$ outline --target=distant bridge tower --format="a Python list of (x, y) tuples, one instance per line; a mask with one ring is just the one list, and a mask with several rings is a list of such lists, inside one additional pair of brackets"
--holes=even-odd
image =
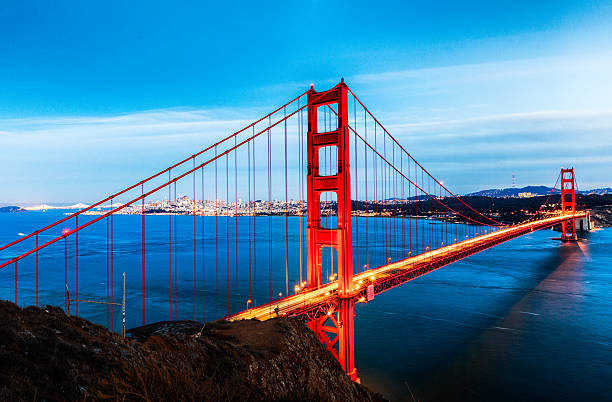
[[(317, 92), (311, 87), (307, 94), (308, 108), (307, 161), (308, 165), (307, 186), (307, 275), (309, 289), (316, 289), (323, 283), (322, 254), (323, 247), (330, 247), (336, 250), (337, 256), (338, 288), (339, 303), (336, 308), (330, 309), (325, 316), (309, 323), (310, 327), (327, 348), (336, 356), (347, 373), (353, 380), (357, 380), (354, 362), (354, 310), (352, 244), (350, 171), (349, 156), (349, 131), (348, 118), (347, 87), (343, 80), (329, 91)], [(325, 228), (321, 226), (321, 194), (325, 192), (334, 192), (337, 196), (337, 224), (335, 228)], [(319, 153), (323, 147), (335, 147), (337, 151), (337, 168), (334, 174), (325, 176), (320, 174)], [(337, 125), (332, 124), (332, 131), (319, 131), (317, 122), (319, 108), (327, 107), (336, 104)]]
[[(562, 214), (575, 214), (575, 180), (573, 168), (567, 169), (561, 168), (561, 196)], [(575, 241), (577, 240), (575, 219), (571, 219), (563, 222), (562, 226), (561, 241)]]

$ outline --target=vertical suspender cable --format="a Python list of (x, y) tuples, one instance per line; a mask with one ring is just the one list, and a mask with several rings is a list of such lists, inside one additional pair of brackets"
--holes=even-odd
[(252, 270), (252, 246), (251, 242), (252, 238), (251, 227), (251, 140), (247, 144), (247, 172), (248, 180), (247, 178), (248, 196), (248, 211), (247, 215), (248, 221), (248, 242), (249, 264), (249, 299), (247, 300), (252, 300), (252, 287), (251, 283), (252, 277), (251, 278)]
[(364, 168), (365, 197), (365, 201), (366, 215), (365, 220), (366, 230), (365, 228), (366, 236), (366, 269), (370, 269), (369, 252), (369, 214), (368, 191), (368, 170), (367, 147), (367, 114), (364, 108), (364, 134), (365, 138), (364, 145)]
[[(253, 305), (256, 306), (257, 304), (257, 269), (256, 271), (257, 261), (256, 254), (257, 248), (255, 244), (256, 240), (256, 212), (254, 207), (253, 226)], [(253, 140), (252, 154), (253, 172), (253, 200), (256, 201), (256, 179), (255, 156), (255, 140)], [(255, 129), (253, 126), (253, 136), (255, 133)]]
[[(382, 245), (382, 264), (380, 265), (385, 265), (387, 261), (386, 256), (387, 251), (386, 244), (387, 232), (386, 228), (387, 224), (384, 214), (386, 211), (385, 197), (386, 187), (386, 165), (381, 157), (380, 160), (380, 182), (381, 186), (380, 191), (380, 200), (381, 212), (380, 219), (382, 228), (381, 229), (381, 233), (382, 237), (381, 241)], [(386, 161), (386, 139), (383, 131), (382, 139), (383, 143), (383, 157)]]
[[(448, 240), (448, 236), (449, 232), (448, 227), (448, 211), (445, 211), (444, 217), (445, 229), (445, 234), (444, 239), (445, 245), (448, 245), (449, 241)], [(440, 187), (441, 198), (443, 198), (442, 195), (442, 190)]]
[[(64, 235), (64, 309), (67, 314), (68, 312), (68, 298), (67, 275), (67, 237), (68, 236)], [(15, 302), (17, 305), (17, 269), (15, 269)], [(17, 265), (14, 266), (17, 267)]]
[[(374, 254), (375, 266), (378, 267), (379, 266), (378, 249), (378, 230), (380, 218), (380, 204), (378, 198), (378, 164), (377, 157), (375, 153), (373, 153), (374, 177), (374, 210), (376, 211), (375, 216), (375, 231), (374, 235), (375, 239), (374, 246), (375, 247)], [(377, 131), (376, 127), (378, 123), (374, 122), (374, 149), (378, 152), (377, 143)]]
[[(79, 268), (78, 261), (79, 249), (78, 251), (79, 243), (79, 233), (80, 232), (76, 231), (75, 236), (75, 313), (77, 317), (79, 313), (78, 310), (78, 304), (79, 296), (78, 298), (79, 282)], [(78, 222), (78, 215), (76, 215), (75, 220), (75, 229), (79, 227)]]
[[(112, 213), (110, 216), (110, 296), (111, 300), (110, 309), (110, 320), (111, 332), (114, 328), (114, 304), (112, 304), (114, 301), (114, 240), (113, 242), (114, 234), (114, 217)], [(113, 208), (113, 197), (110, 201), (110, 205), (111, 211)]]
[(392, 167), (395, 168), (395, 151), (394, 142), (391, 142), (392, 146), (392, 164), (389, 168), (391, 183), (392, 207), (393, 205), (392, 226), (393, 224), (392, 236), (390, 240), (391, 248), (391, 256), (393, 261), (395, 261), (397, 257), (397, 246), (399, 239), (398, 233), (397, 210), (397, 188), (396, 184), (397, 176), (395, 169), (391, 169)]
[(269, 288), (269, 301), (272, 302), (272, 227), (271, 208), (272, 204), (271, 181), (271, 128), (270, 130), (271, 122), (271, 117), (269, 117), (268, 140), (268, 195), (268, 250)]
[[(405, 227), (405, 220), (406, 216), (405, 207), (405, 197), (404, 186), (405, 180), (400, 176), (401, 186), (401, 197), (402, 201), (401, 204), (402, 218), (401, 222), (402, 228), (402, 257), (406, 259), (406, 250)], [(400, 151), (400, 169), (403, 175), (404, 174), (403, 165), (403, 155)]]
[[(434, 249), (435, 245), (432, 240), (433, 236), (431, 225), (430, 226), (429, 221), (427, 226), (428, 232), (428, 239), (427, 241), (430, 248), (430, 251)], [(431, 220), (432, 216), (432, 211), (435, 207), (432, 202), (428, 198), (428, 203), (430, 206), (428, 207), (429, 217)], [(427, 189), (428, 188), (427, 192), (428, 194), (432, 194), (431, 187), (431, 179), (428, 175), (427, 179), (428, 179)]]
[(230, 259), (229, 243), (230, 231), (229, 216), (230, 212), (229, 193), (229, 153), (225, 154), (226, 164), (226, 203), (225, 207), (226, 223), (226, 288), (227, 310), (227, 315), (231, 314), (230, 313)]
[(218, 165), (217, 152), (217, 148), (215, 145), (215, 284), (216, 306), (216, 318), (219, 319), (219, 276), (218, 272), (219, 258), (219, 250), (218, 227), (219, 210), (218, 187)]
[(178, 272), (178, 249), (177, 245), (178, 241), (177, 236), (177, 220), (178, 216), (177, 203), (177, 192), (176, 187), (177, 183), (175, 180), (174, 185), (174, 297), (174, 319), (177, 320), (178, 318)]
[(35, 242), (37, 251), (35, 253), (35, 301), (37, 308), (39, 304), (38, 301), (38, 271), (39, 273), (38, 266), (38, 230), (36, 233)]
[(284, 118), (285, 116), (284, 125), (284, 157), (285, 183), (285, 263), (286, 285), (286, 296), (289, 297), (288, 270), (288, 216), (289, 212), (288, 201), (288, 187), (287, 164), (287, 129), (286, 108), (283, 108)]
[[(300, 276), (299, 274), (300, 287), (302, 286), (303, 278), (303, 259), (302, 224), (302, 161), (301, 157), (302, 151), (302, 114), (300, 109), (297, 116), (298, 122), (298, 187), (299, 209), (298, 220), (299, 218), (299, 262)], [(300, 101), (298, 97), (297, 104), (298, 110), (300, 106)]]
[(422, 216), (421, 221), (421, 253), (426, 249), (425, 242), (425, 219), (424, 221), (425, 213), (425, 201), (423, 189), (424, 185), (423, 186), (424, 178), (423, 171), (421, 168), (421, 183), (419, 192), (421, 209)]
[(419, 207), (418, 209), (419, 203), (419, 194), (416, 185), (418, 181), (418, 174), (416, 164), (414, 164), (414, 174), (415, 174), (413, 183), (414, 189), (414, 198), (415, 196), (414, 206), (415, 224), (414, 222), (415, 236), (415, 255), (419, 255)]
[(194, 321), (197, 321), (197, 290), (196, 257), (197, 259), (196, 250), (197, 245), (196, 238), (196, 174), (195, 167), (196, 169), (195, 156), (193, 159), (193, 166), (194, 172), (192, 173), (193, 177), (193, 235), (193, 303), (194, 317)]
[[(357, 272), (360, 272), (359, 247), (359, 212), (358, 171), (357, 144), (357, 135), (355, 131), (354, 138), (354, 150), (355, 170), (355, 205), (356, 209), (355, 218), (355, 225), (356, 229), (355, 242), (356, 256)], [(357, 128), (356, 117), (356, 100), (353, 96), (354, 127)]]
[(109, 301), (109, 292), (110, 284), (109, 286), (110, 261), (110, 257), (109, 250), (110, 252), (109, 243), (109, 217), (107, 216), (105, 220), (106, 222), (106, 321), (106, 325), (108, 330), (110, 328), (109, 313), (110, 306)]
[[(238, 290), (239, 292), (238, 285), (238, 195), (238, 191), (237, 160), (237, 156), (238, 152), (236, 148), (234, 151), (234, 175), (235, 205), (234, 209), (235, 213), (234, 221), (235, 225), (235, 258), (234, 262), (235, 266), (235, 280), (236, 302), (236, 312), (238, 312)], [(234, 146), (237, 147), (237, 137), (234, 137)]]
[(205, 276), (205, 214), (205, 195), (204, 191), (205, 185), (204, 170), (204, 166), (202, 166), (201, 171), (201, 189), (202, 195), (201, 199), (202, 201), (201, 205), (202, 211), (201, 217), (202, 231), (202, 322), (206, 322), (205, 301), (205, 283), (206, 285)]
[(409, 179), (408, 186), (408, 219), (409, 219), (408, 223), (409, 227), (408, 231), (409, 247), (409, 249), (408, 254), (410, 258), (412, 254), (412, 221), (411, 198), (411, 189), (410, 176), (411, 172), (410, 165), (410, 159), (407, 160), (408, 166), (407, 165), (408, 177), (408, 181)]
[(146, 282), (145, 269), (145, 210), (144, 183), (141, 186), (141, 194), (143, 197), (141, 203), (141, 264), (142, 286), (142, 325), (145, 325), (145, 310), (146, 306), (145, 301)]
[[(172, 320), (172, 297), (173, 293), (172, 268), (172, 216), (171, 212), (168, 216), (169, 220), (168, 230), (169, 242), (169, 285), (170, 295), (169, 302), (170, 320)], [(171, 184), (171, 169), (168, 172), (168, 209), (172, 209)]]
[[(388, 173), (387, 164), (381, 160), (381, 181), (382, 187), (381, 191), (382, 195), (382, 202), (384, 206), (385, 216), (388, 209), (388, 193), (387, 191), (389, 182), (388, 177)], [(382, 220), (383, 226), (383, 263), (382, 265), (386, 265), (388, 263), (389, 253), (388, 236), (391, 231), (386, 228), (389, 226), (390, 220), (383, 216)], [(382, 136), (383, 142), (383, 151), (384, 159), (388, 160), (386, 152), (386, 136), (384, 130)]]
[(17, 288), (18, 284), (18, 263), (19, 262), (15, 261), (14, 266), (14, 303), (17, 304), (18, 304), (18, 292)]

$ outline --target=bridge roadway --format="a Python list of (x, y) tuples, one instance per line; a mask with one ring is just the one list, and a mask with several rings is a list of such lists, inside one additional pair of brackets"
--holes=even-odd
[[(446, 246), (354, 275), (352, 292), (349, 297), (354, 298), (356, 302), (368, 302), (367, 292), (368, 286), (373, 285), (373, 294), (378, 294), (444, 266), (504, 242), (537, 230), (548, 228), (560, 224), (565, 220), (584, 218), (587, 212), (577, 212), (573, 215), (558, 215), (493, 231), (479, 236)], [(266, 320), (281, 315), (297, 316), (308, 322), (339, 309), (340, 299), (338, 295), (338, 282), (334, 281), (323, 285), (316, 289), (306, 289), (294, 295), (280, 299), (264, 305), (252, 308), (226, 318), (230, 320), (251, 319)]]

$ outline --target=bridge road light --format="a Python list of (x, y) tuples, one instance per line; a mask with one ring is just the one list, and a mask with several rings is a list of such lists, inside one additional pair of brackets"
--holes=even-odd
[(249, 299), (247, 301), (247, 306), (246, 308), (248, 311), (249, 307), (249, 306), (252, 301), (253, 300)]
[(282, 298), (282, 292), (279, 292), (278, 294), (279, 298)]

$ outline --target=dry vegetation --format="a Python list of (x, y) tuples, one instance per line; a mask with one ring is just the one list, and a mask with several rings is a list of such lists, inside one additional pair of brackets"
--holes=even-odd
[(126, 339), (84, 319), (66, 316), (61, 309), (49, 306), (42, 308), (30, 307), (22, 309), (9, 302), (0, 302), (0, 400), (154, 400), (214, 401), (237, 400), (339, 400), (345, 401), (382, 400), (380, 396), (349, 380), (337, 362), (321, 345), (312, 333), (299, 320), (283, 318), (265, 322), (247, 321), (233, 323), (217, 322), (204, 326), (194, 322), (162, 323), (134, 331), (143, 341)]

